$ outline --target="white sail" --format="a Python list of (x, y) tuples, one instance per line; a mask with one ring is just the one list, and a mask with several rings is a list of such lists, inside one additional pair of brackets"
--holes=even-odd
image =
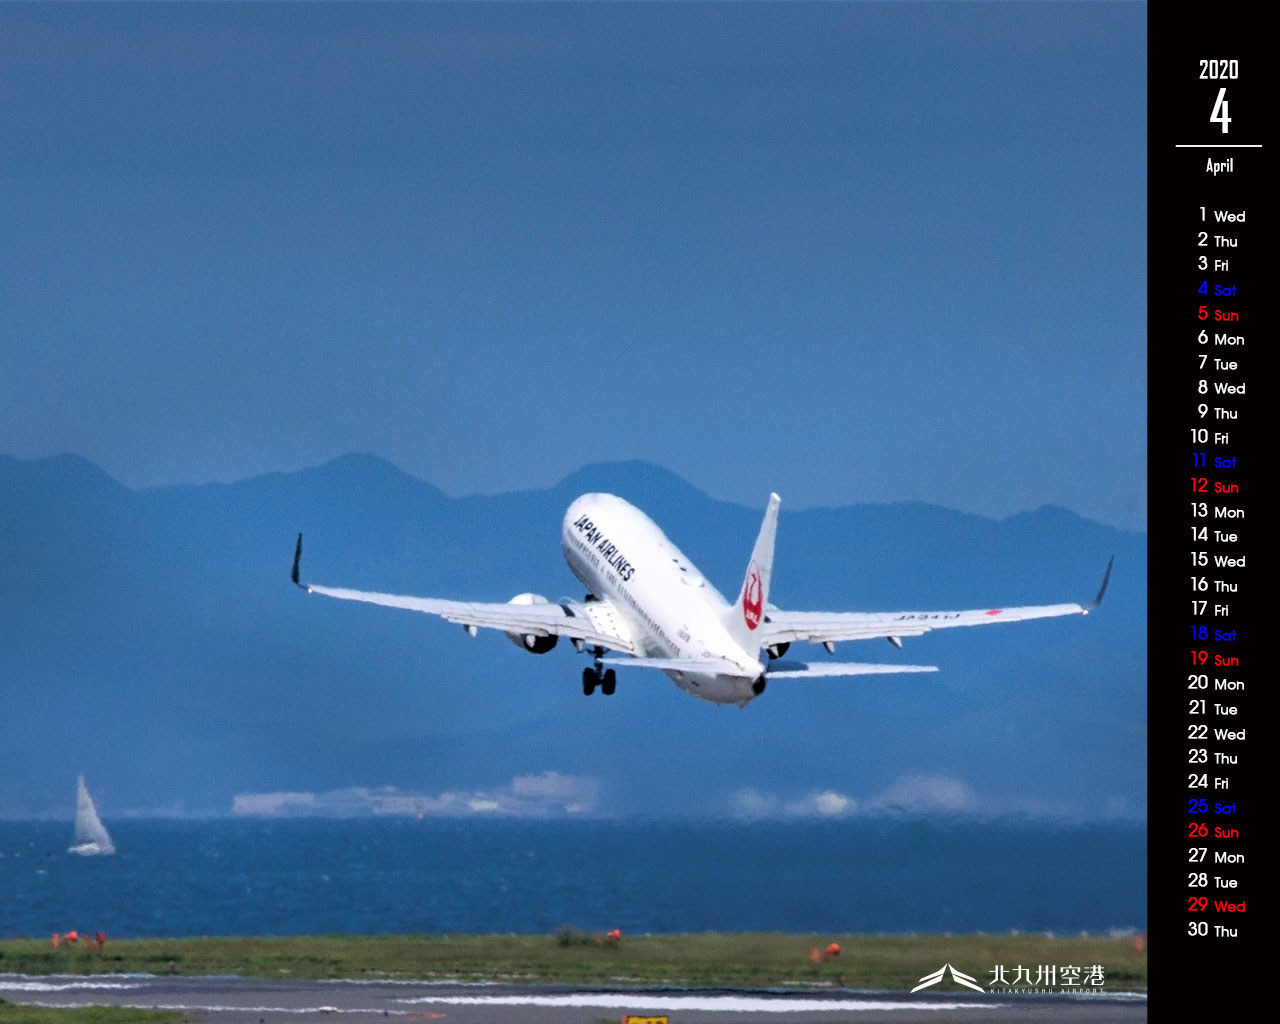
[(116, 850), (109, 835), (99, 818), (92, 800), (87, 790), (83, 775), (78, 775), (74, 842), (68, 851), (82, 855), (100, 855), (113, 854)]

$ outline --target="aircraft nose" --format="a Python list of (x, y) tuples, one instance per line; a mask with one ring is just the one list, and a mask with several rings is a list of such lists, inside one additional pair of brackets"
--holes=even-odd
[(574, 522), (583, 514), (583, 510), (587, 502), (587, 496), (583, 495), (574, 500), (569, 506), (565, 514), (562, 525), (562, 532), (567, 534), (570, 530)]

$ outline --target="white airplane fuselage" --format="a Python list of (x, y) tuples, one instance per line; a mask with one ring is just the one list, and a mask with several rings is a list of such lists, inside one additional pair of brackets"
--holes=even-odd
[(624, 619), (638, 657), (677, 659), (726, 659), (741, 671), (726, 674), (663, 669), (685, 693), (716, 703), (744, 705), (761, 692), (764, 673), (757, 646), (753, 652), (733, 637), (727, 625), (736, 611), (649, 517), (628, 502), (611, 494), (594, 493), (581, 496), (570, 505), (563, 522), (562, 541), (565, 559), (571, 571), (594, 597), (607, 599)]
[(618, 496), (590, 492), (571, 503), (562, 524), (562, 548), (569, 568), (588, 591), (586, 600), (553, 602), (533, 592), (520, 593), (505, 603), (466, 601), (327, 586), (301, 580), (302, 534), (297, 537), (290, 579), (308, 593), (425, 613), (460, 625), (473, 637), (481, 628), (499, 630), (513, 644), (535, 654), (546, 654), (563, 638), (595, 660), (582, 674), (583, 695), (613, 695), (617, 686), (616, 666), (663, 671), (684, 692), (712, 703), (744, 706), (764, 691), (767, 681), (929, 672), (937, 672), (937, 666), (876, 662), (796, 660), (782, 657), (793, 643), (819, 644), (833, 655), (836, 642), (882, 638), (900, 648), (903, 640), (938, 629), (986, 625), (1086, 613), (1099, 606), (1110, 578), (1111, 561), (1092, 602), (947, 611), (837, 612), (780, 609), (768, 603), (781, 498), (771, 493), (737, 596), (728, 602), (646, 514)]

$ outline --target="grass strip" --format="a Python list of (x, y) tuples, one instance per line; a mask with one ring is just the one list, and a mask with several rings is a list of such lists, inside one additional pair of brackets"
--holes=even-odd
[[(1075, 966), (1086, 972), (1098, 965), (1104, 972), (1103, 992), (1146, 991), (1147, 961), (1143, 944), (1133, 936), (957, 935), (792, 935), (773, 933), (719, 933), (625, 936), (618, 942), (565, 928), (555, 935), (456, 935), (233, 937), (109, 940), (103, 948), (52, 947), (48, 940), (0, 939), (0, 972), (74, 975), (132, 973), (269, 977), (542, 982), (629, 987), (664, 985), (714, 988), (823, 987), (907, 990), (947, 962), (986, 985), (999, 964), (1012, 981), (1015, 969)], [(834, 941), (841, 947), (838, 955), (815, 963), (809, 955)]]
[(0, 1000), (0, 1024), (176, 1024), (186, 1019), (182, 1013), (173, 1011), (152, 1011), (120, 1006), (96, 1006), (65, 1008), (53, 1008), (37, 1007), (14, 1004)]

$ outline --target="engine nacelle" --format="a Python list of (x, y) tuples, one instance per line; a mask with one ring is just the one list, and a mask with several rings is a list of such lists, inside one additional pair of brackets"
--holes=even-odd
[[(527, 633), (505, 633), (504, 635), (514, 644), (529, 652), (537, 654), (543, 654), (552, 650), (558, 642), (558, 636), (554, 634), (548, 635), (542, 635)], [(525, 605), (546, 604), (550, 603), (546, 597), (532, 593), (521, 593), (511, 599), (506, 603), (514, 605)]]
[(790, 646), (790, 642), (786, 641), (767, 647), (766, 650), (768, 657), (772, 660), (780, 657), (786, 653)]

